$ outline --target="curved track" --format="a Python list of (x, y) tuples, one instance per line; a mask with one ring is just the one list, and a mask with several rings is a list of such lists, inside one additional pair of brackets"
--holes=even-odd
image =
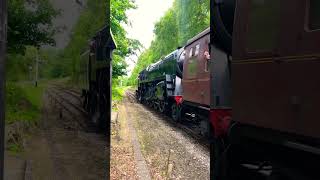
[[(195, 139), (196, 140), (203, 146), (208, 149), (210, 148), (209, 140), (204, 137), (201, 135), (198, 134), (200, 133), (195, 130), (197, 129), (188, 124), (174, 122), (170, 117), (163, 113), (161, 113), (148, 106), (142, 105), (145, 107), (149, 110), (164, 118), (165, 118), (165, 120), (173, 126), (174, 126), (182, 130), (188, 135)], [(138, 103), (138, 102), (135, 95), (132, 91), (126, 91), (126, 94), (129, 100), (129, 101)]]

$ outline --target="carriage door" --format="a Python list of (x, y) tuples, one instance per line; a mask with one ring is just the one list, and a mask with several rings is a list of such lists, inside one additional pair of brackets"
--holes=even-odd
[(198, 75), (197, 73), (198, 79), (198, 83), (197, 87), (198, 91), (198, 97), (200, 104), (207, 105), (211, 104), (210, 103), (210, 82), (209, 63), (210, 58), (209, 51), (209, 40), (210, 36), (206, 34), (206, 36), (200, 39), (196, 45), (195, 54), (196, 57), (198, 62)]
[(197, 64), (198, 62), (195, 56), (195, 51), (196, 47), (195, 47), (197, 42), (196, 42), (186, 46), (186, 58), (184, 62), (183, 73), (183, 78), (182, 82), (183, 86), (183, 93), (184, 99), (185, 101), (194, 102), (198, 102), (197, 94), (196, 92), (198, 88), (197, 77)]
[[(313, 0), (301, 1), (295, 0), (300, 11), (298, 12), (299, 16), (298, 26), (294, 27), (299, 31), (296, 42), (297, 46), (295, 53), (295, 56), (289, 66), (291, 71), (290, 75), (292, 88), (295, 82), (295, 89), (291, 91), (290, 98), (292, 99), (296, 99), (295, 108), (291, 113), (298, 118), (294, 119), (297, 124), (297, 130), (299, 134), (301, 134), (312, 137), (320, 138), (320, 131), (319, 133), (320, 123), (317, 118), (320, 104), (320, 97), (319, 93), (320, 89), (320, 71), (319, 73), (320, 65), (320, 0)], [(300, 70), (300, 73), (295, 73)], [(297, 87), (297, 81), (299, 85)]]

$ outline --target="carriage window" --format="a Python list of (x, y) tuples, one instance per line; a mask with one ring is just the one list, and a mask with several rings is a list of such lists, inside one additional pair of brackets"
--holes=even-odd
[(192, 57), (193, 49), (194, 48), (190, 48), (189, 55), (189, 57)]
[(200, 44), (197, 44), (196, 47), (195, 52), (195, 56), (197, 56), (199, 54)]
[(205, 72), (209, 72), (209, 61), (210, 63), (209, 59), (206, 59), (205, 64)]
[(208, 51), (206, 51), (204, 52), (205, 60), (205, 72), (209, 72), (209, 65), (210, 59), (210, 55)]
[(320, 1), (318, 0), (309, 0), (309, 29), (312, 30), (320, 30)]
[(266, 50), (271, 50), (276, 47), (279, 32), (280, 6), (281, 1), (277, 0), (251, 0), (251, 3), (249, 13), (249, 20), (247, 46), (249, 51)]

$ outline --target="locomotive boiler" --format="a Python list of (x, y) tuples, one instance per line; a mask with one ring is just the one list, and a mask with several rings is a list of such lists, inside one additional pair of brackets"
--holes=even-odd
[(174, 102), (179, 101), (179, 97), (181, 97), (182, 90), (181, 81), (183, 69), (184, 55), (184, 48), (178, 48), (171, 53), (155, 63), (150, 65), (145, 69), (140, 72), (138, 78), (138, 82), (139, 86), (136, 92), (137, 97), (140, 102), (145, 103), (157, 109), (161, 112), (169, 112), (173, 109), (175, 112), (176, 107)]

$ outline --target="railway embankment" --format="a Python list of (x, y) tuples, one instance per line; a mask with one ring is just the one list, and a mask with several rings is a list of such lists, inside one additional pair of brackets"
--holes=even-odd
[(118, 106), (118, 111), (113, 111), (111, 121), (111, 154), (110, 152), (111, 159), (110, 163), (111, 167), (110, 172), (110, 177), (112, 180), (123, 179), (127, 179), (138, 180), (137, 168), (134, 155), (134, 150), (133, 146), (131, 142), (131, 137), (130, 133), (126, 119), (124, 107), (121, 105)]
[[(121, 178), (134, 179), (139, 178), (139, 174), (149, 173), (151, 179), (209, 179), (209, 164), (210, 154), (209, 150), (202, 145), (197, 139), (191, 137), (183, 130), (175, 126), (168, 122), (168, 118), (136, 102), (133, 91), (128, 90), (123, 100), (119, 105), (119, 111), (116, 120), (112, 123), (112, 127), (111, 168), (114, 170), (113, 179)], [(126, 173), (127, 169), (131, 169), (131, 173)], [(139, 156), (140, 152), (142, 157)], [(145, 162), (145, 167), (143, 162)]]

